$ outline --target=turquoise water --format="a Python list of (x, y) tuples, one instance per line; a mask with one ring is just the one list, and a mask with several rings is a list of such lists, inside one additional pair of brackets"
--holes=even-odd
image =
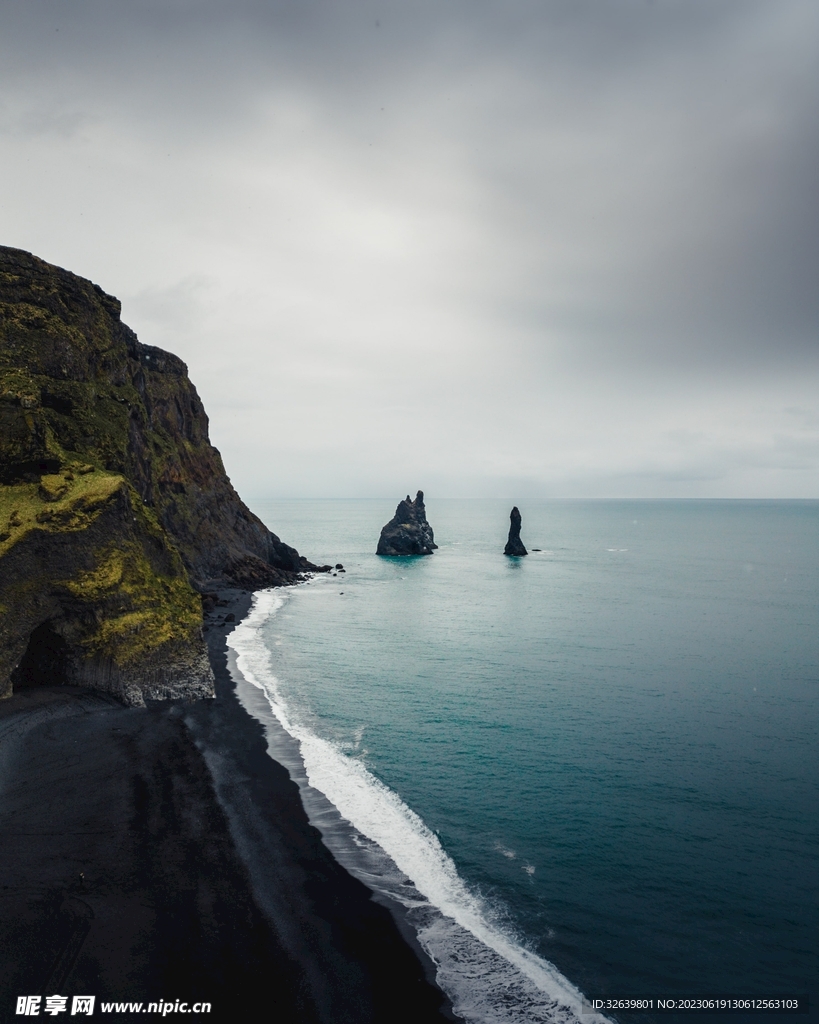
[[(394, 508), (380, 502), (258, 502), (254, 508), (274, 531), (315, 561), (343, 562), (347, 573), (316, 580), (268, 603), (251, 626), (267, 654), (267, 668), (293, 735), (323, 740), (365, 780), (379, 780), (408, 813), (378, 839), (379, 811), (368, 832), (365, 784), (347, 813), (364, 836), (380, 841), (438, 907), (452, 895), (418, 878), (453, 867), (485, 924), (533, 959), (527, 983), (549, 988), (535, 967), (546, 961), (585, 994), (775, 994), (807, 992), (817, 977), (819, 590), (819, 502), (554, 502), (522, 508), (527, 559), (503, 557), (509, 503), (426, 500), (439, 551), (428, 558), (384, 559), (374, 555), (378, 534)], [(442, 973), (442, 982), (474, 1020), (557, 1019), (553, 990), (541, 1006), (509, 976), (505, 999), (478, 993), (481, 972), (464, 961), (481, 957), (470, 945)], [(447, 862), (413, 860), (413, 828), (421, 844), (424, 825)], [(343, 764), (323, 790), (344, 811)]]

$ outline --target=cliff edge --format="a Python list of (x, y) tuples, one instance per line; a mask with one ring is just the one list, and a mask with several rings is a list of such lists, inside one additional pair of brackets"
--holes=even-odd
[(0, 247), (0, 698), (17, 686), (56, 681), (108, 690), (129, 705), (143, 705), (145, 698), (195, 697), (213, 694), (213, 680), (202, 635), (202, 592), (218, 585), (251, 590), (294, 582), (317, 568), (269, 531), (239, 498), (226, 475), (219, 452), (209, 444), (207, 416), (182, 359), (141, 342), (120, 319), (120, 302), (94, 284), (21, 250)]

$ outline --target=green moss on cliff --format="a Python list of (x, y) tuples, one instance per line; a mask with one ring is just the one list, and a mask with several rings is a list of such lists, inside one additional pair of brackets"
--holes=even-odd
[(72, 652), (66, 670), (68, 680), (114, 690), (130, 703), (141, 703), (140, 693), (167, 696), (209, 692), (210, 678), (201, 638), (201, 599), (190, 585), (178, 552), (171, 546), (153, 510), (145, 506), (133, 488), (122, 476), (93, 470), (88, 464), (71, 464), (63, 473), (43, 476), (39, 483), (0, 487), (0, 521), (7, 523), (0, 546), (0, 603), (7, 612), (0, 621), (0, 694), (10, 692), (10, 677), (24, 653), (29, 636), (46, 621)]
[(55, 315), (46, 309), (26, 302), (10, 303), (0, 302), (0, 317), (3, 323), (6, 344), (0, 358), (1, 363), (18, 363), (26, 359), (26, 365), (38, 367), (44, 364), (44, 353), (65, 350), (73, 356), (62, 364), (64, 375), (68, 375), (68, 367), (76, 361), (73, 353), (89, 347), (85, 334), (76, 323), (68, 323), (63, 317)]
[(134, 541), (123, 545), (112, 545), (99, 552), (99, 562), (95, 568), (63, 583), (69, 593), (82, 602), (98, 609), (98, 626), (82, 639), (82, 646), (89, 655), (107, 658), (122, 668), (165, 646), (194, 642), (201, 628), (201, 600), (183, 577), (159, 575), (146, 557), (142, 546)]
[(0, 558), (33, 530), (52, 532), (79, 531), (87, 528), (100, 513), (105, 503), (124, 482), (120, 475), (89, 471), (91, 467), (81, 463), (70, 463), (61, 475), (43, 475), (39, 483), (27, 483), (0, 487)]
[(24, 476), (29, 466), (39, 461), (56, 468), (79, 458), (92, 461), (101, 468), (125, 472), (128, 466), (130, 409), (138, 405), (138, 396), (132, 385), (114, 385), (104, 381), (83, 382), (55, 379), (18, 368), (0, 365), (0, 463), (8, 476)]

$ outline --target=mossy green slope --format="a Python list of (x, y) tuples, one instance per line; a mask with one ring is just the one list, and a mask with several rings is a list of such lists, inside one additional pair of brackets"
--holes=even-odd
[(145, 697), (196, 696), (211, 692), (212, 678), (202, 638), (201, 590), (216, 583), (254, 588), (292, 582), (314, 567), (276, 537), (244, 506), (227, 478), (218, 452), (208, 442), (207, 417), (181, 359), (141, 343), (119, 317), (120, 303), (92, 283), (16, 249), (0, 249), (0, 696), (12, 692), (15, 669), (41, 635), (59, 651), (61, 680), (110, 690), (129, 703), (141, 704)]

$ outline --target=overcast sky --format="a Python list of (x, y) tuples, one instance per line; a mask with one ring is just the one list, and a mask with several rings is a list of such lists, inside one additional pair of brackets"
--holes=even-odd
[(18, 246), (97, 282), (123, 301), (123, 318), (145, 342), (168, 348), (185, 359), (210, 415), (212, 436), (239, 491), (249, 497), (399, 497), (421, 487), (431, 496), (504, 496), (516, 501), (554, 496), (819, 497), (819, 4), (814, 0), (401, 0), (393, 2), (291, 0), (0, 0), (0, 244)]

